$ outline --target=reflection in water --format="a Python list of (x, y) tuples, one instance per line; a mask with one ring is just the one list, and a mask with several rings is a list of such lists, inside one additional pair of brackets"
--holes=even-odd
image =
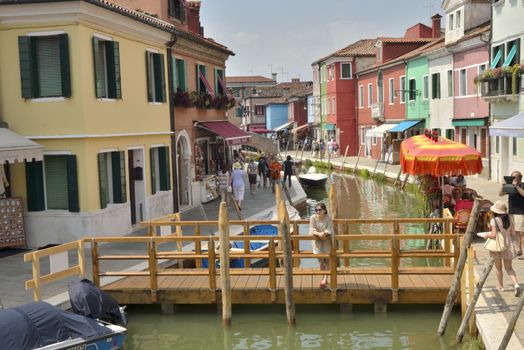
[[(453, 337), (460, 321), (458, 313), (453, 313), (445, 337), (439, 338), (436, 333), (442, 310), (440, 306), (418, 306), (411, 308), (404, 306), (388, 306), (388, 314), (374, 314), (372, 306), (354, 306), (352, 314), (341, 314), (337, 305), (297, 305), (297, 327), (288, 327), (284, 305), (233, 305), (233, 326), (229, 329), (222, 326), (219, 308), (215, 306), (184, 305), (175, 315), (161, 315), (158, 306), (129, 307), (129, 334), (125, 349), (323, 349), (422, 349), (426, 350), (455, 349)], [(332, 179), (337, 190), (340, 218), (393, 218), (412, 217), (416, 211), (417, 203), (414, 196), (377, 182), (334, 175)], [(392, 233), (392, 225), (354, 225), (349, 228), (351, 233)], [(351, 265), (372, 266), (388, 265), (389, 259), (351, 259)], [(316, 201), (326, 201), (326, 189), (307, 189), (308, 196)], [(410, 232), (424, 232), (424, 228), (419, 225), (407, 225), (400, 230)], [(425, 242), (412, 239), (403, 249), (422, 247)], [(426, 260), (405, 260), (406, 264), (416, 266), (429, 264)], [(302, 259), (301, 266), (315, 266), (317, 259)], [(307, 224), (300, 227), (301, 234), (307, 234)], [(387, 242), (383, 240), (382, 247), (388, 247)], [(361, 248), (370, 242), (358, 244)], [(311, 249), (310, 245), (301, 249)]]

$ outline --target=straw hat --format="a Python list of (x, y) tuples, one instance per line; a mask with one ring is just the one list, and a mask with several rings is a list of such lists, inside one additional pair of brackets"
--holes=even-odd
[(493, 213), (500, 214), (507, 214), (507, 209), (506, 205), (503, 201), (499, 200), (500, 201), (496, 201), (490, 208), (490, 209)]
[(241, 169), (242, 167), (242, 166), (239, 162), (235, 162), (233, 165), (233, 169)]

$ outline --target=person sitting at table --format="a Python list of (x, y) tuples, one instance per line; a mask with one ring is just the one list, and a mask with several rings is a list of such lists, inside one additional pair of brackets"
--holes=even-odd
[(456, 212), (460, 210), (466, 209), (471, 211), (473, 207), (474, 202), (472, 196), (470, 192), (465, 192), (462, 194), (462, 198), (455, 203), (455, 210)]
[(443, 194), (451, 197), (454, 186), (451, 185), (449, 177), (444, 177), (443, 192)]
[(461, 174), (454, 176), (451, 177), (450, 182), (450, 183), (452, 186), (464, 188), (467, 187), (467, 184), (465, 179), (463, 175)]

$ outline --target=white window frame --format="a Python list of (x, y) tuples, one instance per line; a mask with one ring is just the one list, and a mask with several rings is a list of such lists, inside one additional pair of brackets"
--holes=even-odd
[(335, 97), (332, 97), (332, 114), (336, 114), (336, 102), (335, 104), (336, 100)]
[(406, 89), (406, 76), (404, 75), (399, 77), (399, 84), (400, 90), (399, 88), (400, 94), (400, 104), (405, 104), (406, 102), (406, 98), (405, 93)]
[[(414, 78), (410, 78), (408, 81), (408, 88), (409, 86), (408, 93), (408, 100), (411, 102), (416, 101), (416, 97), (417, 93), (415, 88), (415, 91), (412, 93), (411, 92), (411, 85), (410, 83), (413, 79), (415, 82), (415, 87), (416, 87), (416, 79)], [(411, 97), (413, 95), (414, 98), (412, 100)]]
[[(349, 80), (353, 78), (352, 75), (352, 62), (341, 62), (340, 65), (340, 79), (343, 80)], [(342, 66), (345, 65), (349, 65), (349, 77), (344, 77), (343, 74), (343, 70)]]
[(363, 85), (359, 85), (359, 108), (363, 108), (364, 106), (364, 87)]
[(367, 88), (368, 86), (368, 90), (367, 92), (368, 96), (367, 101), (367, 105), (370, 109), (373, 102), (372, 95), (373, 90), (372, 83), (368, 83)]
[[(458, 95), (462, 97), (467, 96), (467, 69), (465, 68), (463, 68), (458, 70), (459, 74), (459, 93)], [(462, 81), (462, 72), (464, 72), (464, 83)], [(464, 88), (464, 93), (462, 93), (462, 89)]]
[(366, 132), (364, 131), (368, 130), (364, 127), (361, 127), (360, 130), (360, 143), (361, 145), (365, 145), (366, 143)]
[(394, 104), (394, 78), (389, 78), (388, 80), (389, 98), (389, 104), (392, 105)]
[(455, 12), (455, 19), (456, 23), (455, 24), (455, 28), (461, 28), (462, 13), (460, 9)]
[[(487, 64), (480, 64), (477, 68), (477, 76), (480, 76), (481, 73), (487, 69)], [(477, 93), (480, 97), (482, 95), (483, 85), (482, 83), (479, 83), (477, 87)], [(481, 70), (481, 68), (482, 67), (485, 69)]]
[(454, 13), (452, 13), (448, 15), (448, 31), (453, 31), (454, 29)]
[[(446, 74), (447, 86), (447, 98), (452, 97), (455, 95), (454, 90), (454, 72), (451, 68), (451, 70), (447, 70)], [(451, 71), (451, 75), (450, 73)]]
[(428, 100), (429, 98), (429, 75), (425, 75), (423, 76), (422, 87), (422, 99), (424, 100)]

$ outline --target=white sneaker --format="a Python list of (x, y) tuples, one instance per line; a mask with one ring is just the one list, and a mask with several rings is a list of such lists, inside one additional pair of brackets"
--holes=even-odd
[(516, 297), (519, 297), (521, 292), (521, 288), (520, 288), (519, 284), (515, 284), (514, 289), (515, 287), (514, 293)]

